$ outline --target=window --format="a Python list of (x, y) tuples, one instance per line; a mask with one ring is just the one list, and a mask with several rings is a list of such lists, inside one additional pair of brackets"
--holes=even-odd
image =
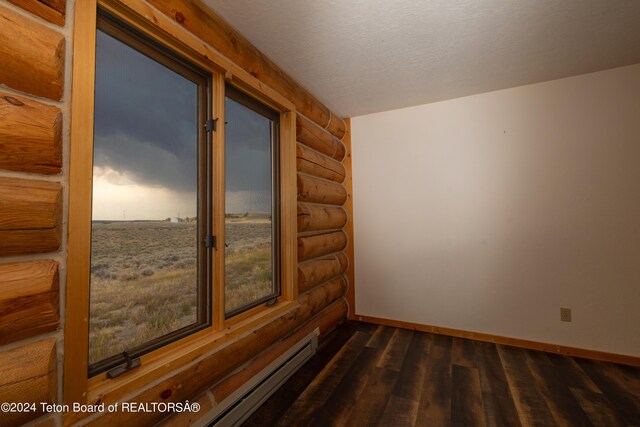
[(211, 249), (205, 246), (205, 238), (211, 231), (209, 204), (209, 154), (205, 128), (209, 83), (208, 74), (104, 16), (99, 16), (96, 39), (95, 98), (93, 168), (90, 311), (89, 334), (89, 371), (94, 374), (123, 363), (125, 356), (134, 358), (209, 323), (208, 302)]
[(279, 114), (231, 86), (227, 86), (225, 104), (226, 135), (225, 146), (225, 296), (225, 310), (227, 317), (277, 297), (280, 293), (279, 276), (279, 260), (278, 157)]
[(77, 3), (75, 11), (70, 161), (64, 376), (64, 403), (90, 403), (119, 400), (133, 389), (158, 379), (283, 316), (296, 305), (296, 173), (295, 110), (293, 104), (187, 32), (168, 17), (147, 15), (143, 3), (122, 4), (112, 0), (88, 0)]

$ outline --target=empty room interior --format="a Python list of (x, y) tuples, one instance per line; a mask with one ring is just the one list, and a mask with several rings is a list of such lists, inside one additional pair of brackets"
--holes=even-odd
[(640, 1), (380, 0), (0, 0), (0, 426), (529, 426), (640, 426)]

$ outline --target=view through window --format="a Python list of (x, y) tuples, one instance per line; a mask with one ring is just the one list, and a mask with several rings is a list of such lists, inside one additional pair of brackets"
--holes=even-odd
[(277, 195), (278, 183), (278, 127), (279, 114), (253, 99), (228, 86), (226, 90), (225, 115), (226, 124), (225, 145), (226, 190), (225, 195), (225, 311), (229, 316), (264, 302), (278, 295), (280, 291), (279, 276), (278, 199)]
[(91, 253), (89, 365), (109, 367), (105, 360), (113, 359), (111, 366), (123, 362), (114, 357), (125, 351), (142, 352), (173, 334), (206, 322), (206, 294), (207, 256), (203, 243), (207, 230), (206, 190), (206, 138), (202, 129), (206, 111), (207, 78), (157, 48), (133, 36), (105, 19), (100, 19), (97, 33), (96, 56), (92, 226)]

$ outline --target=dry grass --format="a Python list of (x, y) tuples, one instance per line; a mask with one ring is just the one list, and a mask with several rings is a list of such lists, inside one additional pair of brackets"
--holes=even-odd
[[(196, 223), (149, 222), (97, 222), (93, 224), (91, 276), (89, 363), (93, 363), (196, 322), (197, 318)], [(229, 245), (226, 249), (226, 309), (230, 310), (269, 293), (271, 289), (271, 271), (270, 224), (248, 220), (226, 224)]]
[(225, 256), (225, 310), (228, 312), (272, 293), (272, 262), (271, 239), (271, 222), (267, 216), (253, 215), (228, 215), (225, 226), (226, 241)]
[(272, 289), (272, 275), (271, 246), (263, 246), (255, 249), (229, 253), (226, 257), (225, 274), (226, 278), (225, 282), (225, 310), (228, 312), (265, 296), (271, 293)]

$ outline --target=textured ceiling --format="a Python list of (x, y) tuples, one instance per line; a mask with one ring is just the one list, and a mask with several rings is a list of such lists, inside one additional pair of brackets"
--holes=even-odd
[(494, 0), (204, 0), (207, 4), (282, 68), (335, 112), (345, 117), (351, 117), (591, 72), (640, 62), (640, 0), (538, 0), (534, 1)]

